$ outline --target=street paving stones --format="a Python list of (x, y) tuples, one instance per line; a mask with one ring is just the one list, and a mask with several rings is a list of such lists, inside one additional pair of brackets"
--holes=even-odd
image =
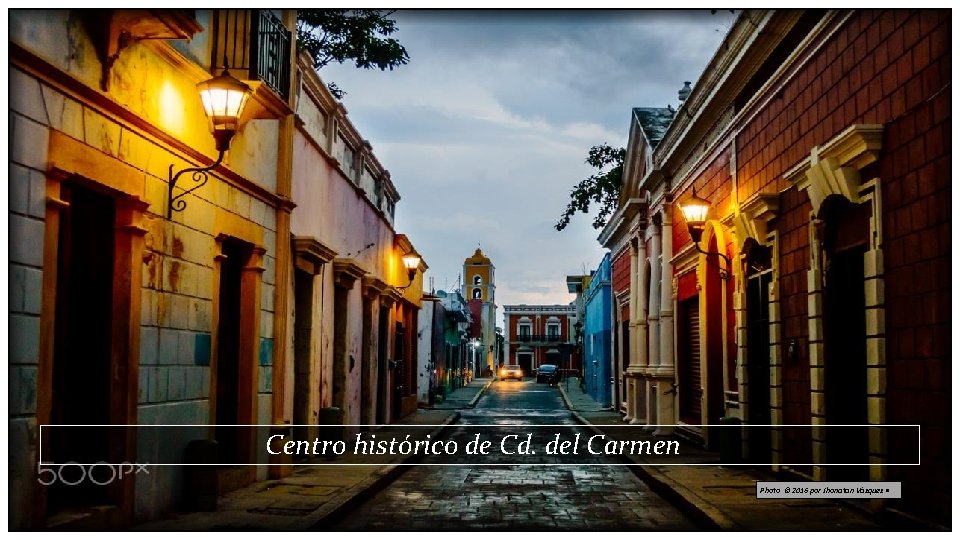
[[(137, 527), (142, 530), (300, 530), (304, 529), (379, 530), (689, 530), (704, 526), (723, 529), (772, 530), (872, 530), (893, 528), (835, 501), (755, 499), (754, 482), (760, 478), (773, 480), (761, 471), (718, 467), (718, 455), (683, 443), (683, 459), (705, 464), (698, 467), (659, 466), (633, 455), (634, 473), (615, 456), (577, 456), (577, 462), (555, 456), (510, 456), (510, 463), (471, 465), (477, 459), (460, 453), (454, 466), (431, 466), (430, 458), (423, 458), (421, 467), (397, 468), (402, 459), (394, 458), (391, 466), (320, 466), (307, 462), (295, 467), (293, 476), (261, 482), (220, 497), (217, 512), (175, 513)], [(621, 428), (595, 427), (621, 424), (620, 413), (597, 405), (573, 383), (558, 389), (530, 382), (495, 382), (477, 403), (487, 380), (478, 380), (448, 396), (447, 409), (420, 410), (401, 421), (401, 425), (383, 426), (380, 436), (401, 435), (412, 425), (436, 425), (460, 416), (462, 420), (441, 435), (466, 443), (482, 424), (495, 426), (482, 431), (493, 439), (499, 434), (518, 433), (518, 425), (561, 425), (557, 428), (533, 430), (535, 447), (542, 447), (555, 431), (568, 439), (578, 432), (582, 437), (600, 429), (615, 438)], [(656, 493), (667, 496), (681, 511)], [(657, 493), (636, 476), (656, 487)], [(564, 408), (564, 399), (573, 411)]]
[[(216, 512), (172, 512), (161, 519), (140, 524), (134, 529), (152, 531), (207, 530), (232, 531), (266, 531), (306, 529), (335, 515), (348, 503), (364, 496), (394, 466), (360, 465), (356, 463), (369, 463), (369, 459), (353, 456), (345, 456), (334, 460), (297, 463), (292, 474), (283, 478), (259, 482), (229, 493), (219, 498)], [(437, 425), (449, 420), (456, 411), (446, 410), (419, 410), (397, 423), (386, 426), (375, 432), (381, 436), (401, 435), (410, 431), (409, 426)], [(454, 392), (450, 397), (459, 402), (468, 403), (480, 393), (486, 384), (487, 380), (477, 380)], [(395, 464), (401, 461), (398, 456), (383, 460)]]
[[(650, 489), (624, 466), (603, 456), (583, 456), (582, 463), (617, 465), (607, 466), (560, 464), (559, 459), (542, 456), (510, 456), (511, 465), (475, 465), (476, 458), (460, 453), (453, 462), (458, 466), (431, 466), (428, 460), (410, 470), (368, 502), (345, 517), (336, 527), (346, 530), (692, 530), (696, 525)], [(569, 439), (583, 430), (565, 409), (557, 389), (529, 381), (521, 382), (495, 382), (473, 410), (462, 411), (461, 421), (443, 437), (466, 441), (477, 431), (474, 425), (491, 424), (503, 427), (484, 428), (484, 434), (493, 437), (518, 432), (517, 426), (552, 424), (565, 426), (554, 429)], [(534, 448), (547, 442), (547, 430), (535, 430)], [(525, 466), (534, 463), (554, 463), (547, 466)]]
[[(698, 466), (668, 466), (669, 459), (652, 460), (643, 456), (628, 456), (631, 461), (642, 466), (639, 473), (666, 491), (672, 492), (673, 500), (691, 512), (700, 513), (722, 530), (778, 531), (864, 531), (914, 529), (918, 526), (895, 521), (882, 520), (834, 500), (756, 499), (756, 484), (758, 480), (772, 481), (778, 479), (772, 472), (756, 468), (717, 466), (721, 462), (718, 453), (706, 450), (699, 446), (681, 442), (682, 462), (702, 464)], [(606, 427), (622, 423), (620, 413), (611, 410), (603, 411), (576, 383), (563, 387), (564, 398), (581, 422), (603, 427), (595, 428), (615, 438), (618, 428)]]

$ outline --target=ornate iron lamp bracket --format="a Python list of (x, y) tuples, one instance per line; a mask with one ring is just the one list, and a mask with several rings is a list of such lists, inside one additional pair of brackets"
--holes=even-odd
[(708, 262), (710, 255), (716, 255), (721, 258), (726, 262), (726, 268), (716, 265), (720, 279), (725, 280), (729, 279), (731, 275), (732, 263), (731, 259), (724, 254), (718, 251), (716, 252), (711, 252), (705, 251), (699, 246), (699, 241), (695, 241), (694, 245), (698, 252), (704, 255), (708, 256)]
[[(168, 179), (168, 198), (167, 219), (171, 219), (173, 211), (182, 212), (186, 207), (186, 202), (184, 197), (206, 184), (209, 179), (209, 172), (219, 166), (222, 162), (224, 157), (225, 151), (221, 150), (215, 162), (208, 167), (186, 168), (174, 174), (172, 163), (169, 168)], [(189, 189), (184, 190), (179, 194), (174, 196), (174, 189), (181, 176), (189, 172), (195, 185)]]

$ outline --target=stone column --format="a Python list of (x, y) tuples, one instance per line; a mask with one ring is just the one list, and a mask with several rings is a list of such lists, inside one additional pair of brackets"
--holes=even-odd
[[(274, 295), (273, 348), (271, 419), (271, 434), (290, 435), (293, 409), (293, 388), (288, 388), (294, 376), (293, 360), (287, 361), (292, 343), (288, 342), (288, 324), (292, 318), (289, 308), (289, 298), (293, 284), (293, 265), (291, 255), (291, 236), (290, 219), (293, 205), (291, 201), (292, 191), (293, 141), (296, 128), (293, 113), (280, 118), (277, 148), (277, 184), (276, 193), (282, 202), (276, 209), (275, 218), (276, 235)], [(270, 478), (288, 477), (293, 472), (291, 460), (283, 456), (271, 459)]]
[[(648, 300), (648, 340), (647, 373), (653, 374), (660, 362), (660, 355), (659, 346), (660, 340), (659, 325), (660, 321), (659, 312), (659, 291), (661, 287), (661, 266), (659, 260), (661, 248), (660, 243), (660, 229), (654, 225), (650, 242), (650, 288)], [(659, 407), (657, 383), (653, 377), (647, 377), (645, 385), (648, 398), (647, 406), (648, 410), (646, 429), (654, 431), (659, 420)]]
[(659, 306), (660, 315), (659, 322), (660, 341), (659, 346), (660, 360), (657, 372), (658, 381), (657, 390), (657, 423), (660, 424), (655, 434), (664, 435), (672, 433), (676, 422), (675, 406), (674, 353), (673, 300), (672, 238), (671, 207), (666, 201), (661, 211), (662, 219), (662, 234)]
[(637, 416), (636, 395), (636, 380), (632, 375), (633, 367), (636, 363), (637, 346), (636, 323), (639, 310), (638, 301), (638, 281), (637, 277), (638, 259), (638, 253), (637, 238), (630, 238), (630, 293), (629, 300), (630, 304), (629, 311), (629, 339), (627, 357), (628, 361), (623, 364), (623, 371), (626, 376), (622, 378), (626, 387), (626, 414), (622, 420), (633, 424)]
[(634, 317), (632, 321), (631, 335), (635, 336), (630, 372), (634, 391), (633, 401), (635, 413), (630, 421), (631, 424), (647, 423), (650, 416), (650, 411), (647, 405), (647, 393), (645, 371), (648, 365), (647, 312), (646, 306), (648, 301), (643, 276), (644, 263), (646, 259), (646, 248), (641, 227), (636, 237), (637, 266), (632, 277), (636, 284), (636, 288)]

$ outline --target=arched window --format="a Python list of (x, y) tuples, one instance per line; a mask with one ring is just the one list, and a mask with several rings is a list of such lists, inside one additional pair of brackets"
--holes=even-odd
[(482, 285), (482, 280), (480, 275), (475, 275), (473, 279), (473, 283), (475, 286), (479, 286)]
[(481, 299), (481, 289), (479, 288), (474, 288), (472, 292), (472, 298), (475, 299)]

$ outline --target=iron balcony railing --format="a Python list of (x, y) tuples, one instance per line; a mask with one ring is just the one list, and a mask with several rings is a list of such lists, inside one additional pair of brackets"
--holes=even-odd
[(287, 100), (290, 84), (290, 56), (291, 32), (286, 29), (282, 22), (269, 10), (253, 10), (254, 18), (257, 23), (257, 27), (251, 35), (251, 75), (254, 75), (280, 94), (283, 98)]
[(521, 334), (516, 336), (516, 341), (522, 343), (561, 343), (564, 341), (562, 336), (553, 334), (541, 335), (534, 334), (532, 335), (528, 334), (528, 335)]
[(215, 11), (214, 25), (216, 38), (213, 45), (212, 58), (212, 71), (217, 71), (225, 66), (233, 70), (248, 70), (247, 80), (260, 80), (285, 100), (289, 98), (290, 84), (290, 63), (291, 33), (271, 10), (246, 10), (231, 9)]

